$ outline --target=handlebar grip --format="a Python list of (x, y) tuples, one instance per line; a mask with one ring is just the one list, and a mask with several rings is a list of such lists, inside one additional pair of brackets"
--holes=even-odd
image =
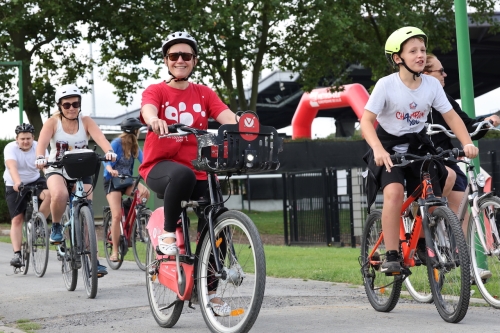
[(464, 151), (457, 148), (453, 148), (452, 151), (453, 155), (455, 155), (457, 157), (465, 157), (465, 153)]
[[(175, 124), (173, 125), (168, 125), (168, 132), (171, 133), (177, 133), (177, 128), (181, 126), (185, 126), (181, 124)], [(151, 125), (148, 125), (148, 132), (152, 132), (153, 131)]]

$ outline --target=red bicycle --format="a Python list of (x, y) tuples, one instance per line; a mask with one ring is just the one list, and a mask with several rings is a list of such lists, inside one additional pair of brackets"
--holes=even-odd
[(123, 199), (122, 202), (122, 210), (120, 228), (120, 238), (118, 250), (118, 261), (116, 262), (110, 260), (113, 248), (113, 241), (111, 235), (111, 230), (112, 218), (109, 206), (104, 207), (103, 215), (104, 239), (103, 237), (104, 250), (108, 264), (112, 269), (116, 270), (120, 268), (129, 248), (132, 247), (135, 260), (138, 266), (141, 270), (145, 271), (146, 267), (146, 245), (149, 239), (148, 233), (146, 227), (151, 216), (152, 212), (145, 206), (147, 199), (140, 199), (137, 187), (142, 178), (123, 175), (118, 175), (118, 177), (123, 179), (130, 178), (134, 178), (135, 180), (132, 192), (132, 201), (127, 214)]

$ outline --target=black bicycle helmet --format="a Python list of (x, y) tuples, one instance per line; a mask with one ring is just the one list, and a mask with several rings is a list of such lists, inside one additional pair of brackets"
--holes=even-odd
[(136, 118), (128, 118), (123, 121), (122, 121), (120, 125), (123, 132), (134, 134), (136, 130), (137, 130), (145, 126)]
[(29, 133), (34, 134), (35, 128), (30, 124), (23, 123), (23, 124), (16, 126), (15, 133), (17, 135), (20, 133)]

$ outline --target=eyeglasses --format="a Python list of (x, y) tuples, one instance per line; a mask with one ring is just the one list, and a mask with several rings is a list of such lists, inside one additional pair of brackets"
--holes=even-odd
[(428, 72), (440, 72), (441, 75), (444, 75), (445, 71), (444, 68), (440, 68), (442, 69), (435, 70), (431, 70)]
[(75, 102), (71, 103), (67, 102), (62, 104), (62, 107), (67, 110), (70, 109), (71, 106), (76, 109), (77, 107), (78, 109), (81, 105), (80, 102)]
[(180, 55), (184, 61), (189, 61), (194, 57), (192, 56), (196, 57), (195, 55), (191, 53), (178, 52), (176, 53), (171, 53), (167, 54), (168, 59), (171, 61), (177, 61), (179, 58)]

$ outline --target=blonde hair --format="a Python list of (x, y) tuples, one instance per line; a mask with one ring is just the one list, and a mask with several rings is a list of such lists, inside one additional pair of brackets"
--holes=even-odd
[(432, 67), (432, 64), (429, 63), (429, 60), (433, 59), (437, 59), (437, 58), (434, 54), (430, 53), (427, 53), (427, 57), (426, 64), (424, 68), (423, 72), (430, 72)]
[(139, 149), (137, 137), (136, 134), (123, 132), (119, 137), (121, 140), (121, 142), (123, 153), (126, 159), (128, 159), (132, 156), (137, 159), (139, 154)]

